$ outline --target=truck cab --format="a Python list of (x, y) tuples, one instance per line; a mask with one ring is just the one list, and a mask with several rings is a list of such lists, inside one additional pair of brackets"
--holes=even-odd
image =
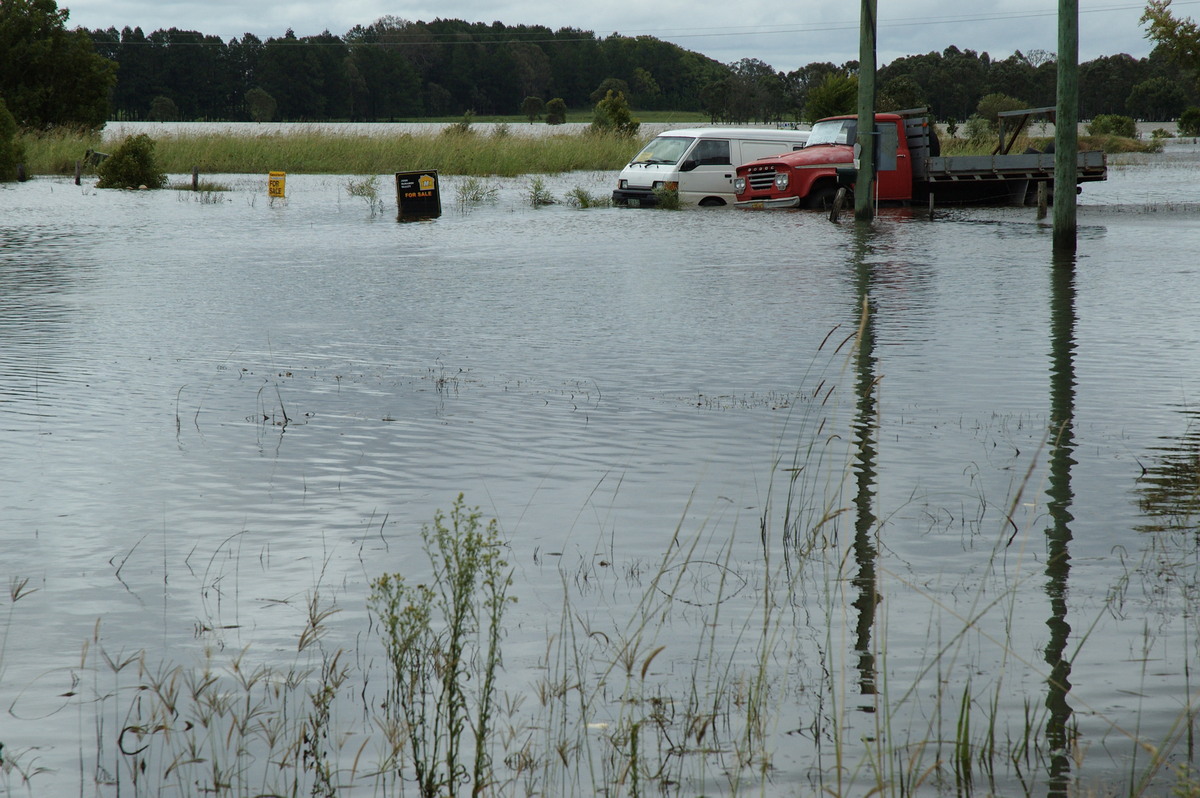
[[(793, 207), (824, 208), (830, 206), (839, 184), (839, 169), (843, 179), (853, 181), (853, 170), (857, 169), (858, 121), (856, 116), (848, 115), (823, 119), (814, 124), (805, 147), (801, 150), (747, 163), (738, 168), (734, 183), (738, 207)], [(875, 117), (876, 198), (883, 201), (908, 201), (913, 198), (914, 180), (914, 154), (910, 149), (910, 137), (922, 142), (922, 157), (928, 155), (930, 139), (925, 118), (896, 113), (880, 113)]]

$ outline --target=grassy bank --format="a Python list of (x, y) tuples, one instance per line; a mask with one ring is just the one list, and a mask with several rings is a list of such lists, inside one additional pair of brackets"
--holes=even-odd
[[(436, 169), (446, 175), (511, 176), (526, 174), (554, 174), (582, 170), (617, 170), (627, 163), (648, 138), (569, 133), (534, 136), (514, 135), (511, 127), (500, 127), (488, 133), (475, 130), (385, 136), (342, 134), (314, 127), (284, 134), (245, 135), (226, 132), (170, 134), (157, 137), (155, 153), (160, 170), (172, 174), (190, 173), (194, 168), (203, 173), (261, 173), (275, 170), (298, 174), (383, 174), (412, 169)], [(102, 142), (100, 134), (60, 128), (49, 132), (25, 132), (18, 135), (29, 174), (56, 175), (74, 174), (76, 161), (82, 161), (88, 151), (112, 149), (113, 142)], [(1080, 137), (1080, 148), (1110, 152), (1161, 152), (1161, 142), (1107, 137)], [(993, 145), (944, 137), (943, 155), (985, 154)], [(643, 120), (660, 123), (695, 124), (707, 121), (675, 113), (672, 118)], [(1029, 139), (1020, 141), (1013, 151), (1020, 151), (1030, 145), (1043, 149), (1047, 140)]]
[[(528, 137), (499, 133), (451, 132), (437, 134), (382, 136), (342, 135), (314, 129), (279, 135), (244, 136), (225, 133), (168, 135), (156, 138), (155, 154), (160, 169), (168, 173), (190, 173), (194, 167), (202, 173), (259, 173), (273, 170), (315, 174), (380, 174), (413, 169), (436, 169), (448, 175), (490, 175), (553, 174), (581, 170), (619, 170), (637, 151), (645, 141), (616, 136), (571, 134)], [(99, 134), (62, 130), (47, 133), (21, 134), (27, 168), (30, 174), (73, 174), (76, 161), (83, 159), (88, 150), (103, 150)]]

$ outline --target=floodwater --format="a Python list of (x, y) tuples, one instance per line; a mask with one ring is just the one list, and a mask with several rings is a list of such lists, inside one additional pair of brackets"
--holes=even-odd
[[(218, 193), (103, 191), (55, 178), (0, 186), (0, 539), (6, 594), (0, 602), (0, 791), (34, 795), (265, 794), (267, 758), (246, 756), (233, 787), (220, 786), (213, 753), (179, 755), (202, 726), (180, 706), (153, 728), (144, 719), (153, 681), (170, 666), (234, 677), (233, 661), (316, 671), (341, 649), (353, 672), (338, 694), (329, 738), (342, 795), (417, 792), (413, 784), (380, 781), (372, 697), (388, 679), (367, 604), (371, 580), (388, 571), (429, 579), (420, 530), (459, 495), (498, 524), (514, 573), (503, 638), (506, 729), (493, 755), (504, 794), (636, 794), (639, 788), (674, 794), (863, 795), (882, 782), (886, 794), (1164, 793), (1196, 759), (1200, 452), (1200, 153), (1181, 141), (1083, 189), (1076, 258), (1053, 260), (1050, 225), (1025, 208), (884, 210), (869, 231), (807, 212), (663, 211), (530, 205), (531, 179), (490, 179), (491, 201), (459, 205), (459, 178), (445, 179), (441, 218), (398, 223), (389, 176), (380, 176), (381, 213), (346, 192), (348, 177), (287, 175), (287, 200), (269, 200), (266, 176), (213, 176), (232, 190)], [(606, 197), (614, 173), (546, 176), (543, 186), (561, 200), (575, 189)], [(570, 707), (557, 714), (544, 686), (566, 669)], [(312, 599), (333, 613), (315, 644), (305, 633)], [(686, 719), (697, 695), (710, 704), (709, 723)], [(231, 746), (232, 733), (214, 726), (203, 745)]]

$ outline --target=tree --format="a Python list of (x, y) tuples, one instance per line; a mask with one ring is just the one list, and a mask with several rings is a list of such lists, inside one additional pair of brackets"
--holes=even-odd
[(603, 80), (599, 85), (589, 96), (590, 101), (594, 104), (602, 102), (609, 93), (618, 94), (624, 97), (630, 96), (628, 84), (623, 80), (616, 78), (610, 77)]
[(1192, 106), (1184, 111), (1180, 116), (1178, 122), (1178, 130), (1181, 135), (1190, 136), (1200, 136), (1200, 107)]
[(1000, 93), (990, 93), (979, 100), (976, 110), (979, 116), (985, 120), (993, 131), (999, 131), (1000, 112), (1020, 110), (1028, 107), (1028, 102)]
[(533, 96), (528, 96), (522, 103), (521, 112), (528, 117), (531, 124), (540, 117), (546, 106), (545, 102), (539, 97)]
[(854, 113), (857, 107), (858, 77), (829, 73), (820, 85), (810, 90), (805, 103), (805, 118), (810, 124), (826, 117)]
[(623, 136), (631, 136), (636, 135), (641, 123), (632, 118), (630, 109), (624, 94), (609, 90), (603, 99), (596, 105), (593, 119), (590, 130), (595, 133), (612, 133)]
[(1146, 120), (1167, 120), (1176, 118), (1188, 104), (1188, 97), (1176, 81), (1163, 77), (1157, 77), (1141, 82), (1134, 86), (1126, 101), (1127, 110), (1131, 116)]
[(10, 111), (20, 126), (41, 128), (58, 125), (79, 125), (89, 128), (100, 128), (109, 117), (108, 95), (116, 80), (116, 65), (95, 52), (90, 35), (83, 29), (68, 31), (65, 26), (70, 11), (57, 8), (55, 0), (4, 0), (0, 5), (0, 96), (4, 97)]
[(909, 75), (901, 75), (887, 81), (879, 92), (876, 102), (876, 109), (881, 110), (901, 110), (928, 106), (928, 102), (924, 91), (916, 81)]
[(560, 125), (566, 123), (566, 117), (567, 109), (565, 101), (561, 98), (552, 98), (546, 105), (546, 121), (548, 125)]
[(1172, 58), (1186, 69), (1200, 71), (1200, 26), (1190, 18), (1177, 18), (1169, 10), (1172, 0), (1148, 0), (1146, 9), (1139, 22), (1144, 24), (1149, 23), (1149, 29), (1146, 35), (1167, 51)]
[(22, 157), (21, 147), (16, 138), (17, 125), (15, 120), (4, 102), (3, 98), (0, 98), (0, 182), (12, 180), (16, 175), (16, 168)]
[(178, 107), (172, 99), (163, 95), (159, 95), (152, 100), (149, 110), (149, 120), (162, 122), (169, 121), (178, 121), (180, 116)]
[(274, 121), (276, 117), (277, 103), (271, 95), (260, 87), (254, 87), (245, 93), (245, 105), (251, 120), (255, 122), (267, 122)]

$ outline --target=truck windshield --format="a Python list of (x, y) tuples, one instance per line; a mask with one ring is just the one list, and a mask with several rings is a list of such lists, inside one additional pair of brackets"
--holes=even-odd
[(808, 147), (819, 144), (831, 144), (852, 145), (856, 140), (856, 119), (841, 119), (820, 121), (814, 124), (806, 145)]
[(630, 163), (637, 164), (676, 164), (695, 139), (688, 137), (674, 137), (662, 136), (654, 139), (641, 150)]

